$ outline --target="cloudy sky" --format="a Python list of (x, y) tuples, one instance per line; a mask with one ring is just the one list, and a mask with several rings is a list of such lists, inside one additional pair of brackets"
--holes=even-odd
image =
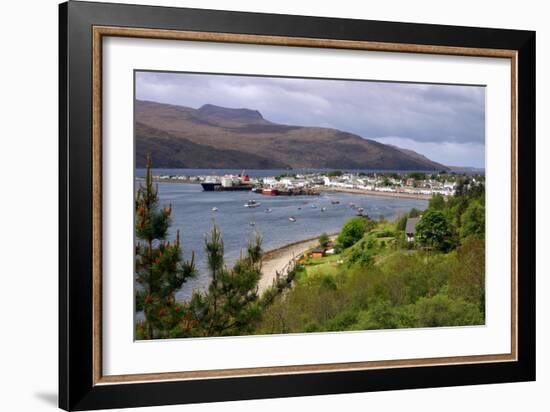
[(472, 86), (436, 85), (338, 80), (297, 79), (243, 76), (147, 72), (136, 72), (136, 97), (140, 99), (186, 106), (196, 108), (208, 103), (231, 108), (246, 108), (259, 110), (268, 121), (284, 124), (306, 126), (329, 127), (357, 134), (363, 137), (414, 150), (446, 165), (484, 167), (485, 147), (485, 87)]

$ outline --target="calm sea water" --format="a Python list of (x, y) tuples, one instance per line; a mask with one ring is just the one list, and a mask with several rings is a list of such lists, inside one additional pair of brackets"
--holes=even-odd
[[(183, 287), (177, 294), (177, 298), (181, 300), (189, 298), (194, 289), (204, 290), (209, 284), (204, 247), (205, 235), (209, 233), (214, 223), (220, 228), (225, 246), (226, 264), (230, 265), (237, 259), (249, 240), (253, 239), (257, 230), (262, 235), (264, 250), (270, 250), (294, 242), (318, 236), (324, 232), (337, 232), (347, 220), (357, 213), (348, 205), (351, 202), (364, 209), (364, 213), (374, 218), (378, 218), (382, 215), (387, 219), (393, 219), (401, 213), (414, 208), (423, 209), (427, 207), (427, 201), (422, 200), (367, 196), (341, 193), (324, 193), (319, 196), (270, 197), (250, 192), (204, 192), (199, 184), (159, 183), (160, 206), (171, 203), (172, 207), (172, 224), (170, 230), (170, 238), (174, 238), (177, 229), (179, 229), (186, 259), (191, 256), (191, 251), (195, 251), (195, 259), (199, 274), (196, 278), (185, 283)], [(254, 208), (247, 208), (243, 205), (251, 199), (261, 202), (261, 206)], [(339, 200), (341, 204), (333, 205), (330, 200)], [(296, 223), (289, 220), (290, 216), (296, 217)], [(267, 208), (272, 209), (271, 213), (266, 213)], [(214, 207), (218, 208), (217, 212), (211, 211)], [(320, 211), (325, 206), (326, 211)]]

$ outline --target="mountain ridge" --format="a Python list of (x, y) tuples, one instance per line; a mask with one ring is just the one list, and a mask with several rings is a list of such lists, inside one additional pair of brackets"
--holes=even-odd
[(280, 124), (269, 121), (257, 110), (245, 108), (228, 108), (206, 103), (198, 109), (181, 106), (141, 100), (135, 101), (136, 166), (143, 167), (147, 152), (151, 152), (155, 167), (207, 168), (320, 168), (406, 170), (449, 170), (446, 166), (433, 161), (418, 153), (395, 147), (361, 137), (352, 133), (330, 128), (297, 126)]

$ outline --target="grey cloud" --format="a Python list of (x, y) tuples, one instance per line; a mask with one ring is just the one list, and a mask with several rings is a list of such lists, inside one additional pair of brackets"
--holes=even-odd
[(278, 123), (296, 125), (331, 127), (354, 133), (366, 138), (400, 138), (421, 143), (440, 144), (446, 143), (455, 145), (465, 144), (469, 147), (484, 147), (485, 131), (485, 88), (480, 86), (440, 85), (339, 80), (303, 79), (175, 73), (137, 72), (136, 77), (136, 90), (137, 98), (198, 108), (207, 103), (228, 107), (258, 109), (266, 119)]

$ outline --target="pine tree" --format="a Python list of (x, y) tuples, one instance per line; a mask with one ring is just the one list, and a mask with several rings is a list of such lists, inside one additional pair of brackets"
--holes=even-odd
[(152, 174), (152, 161), (148, 155), (145, 183), (140, 186), (137, 192), (135, 205), (136, 211), (135, 230), (137, 241), (135, 253), (136, 257), (135, 265), (136, 279), (139, 286), (136, 296), (136, 310), (144, 312), (145, 320), (137, 324), (137, 336), (146, 339), (173, 337), (181, 327), (183, 313), (182, 305), (175, 303), (175, 293), (187, 279), (195, 274), (193, 254), (190, 261), (183, 261), (179, 230), (176, 235), (176, 240), (172, 242), (166, 240), (171, 221), (171, 205), (160, 208), (158, 203), (158, 187), (153, 183)]
[(214, 224), (209, 238), (205, 238), (205, 248), (208, 258), (208, 268), (212, 279), (207, 292), (203, 294), (199, 293), (194, 294), (189, 305), (190, 312), (198, 325), (194, 332), (198, 335), (211, 336), (237, 335), (252, 331), (255, 321), (260, 317), (261, 311), (258, 299), (258, 283), (261, 276), (261, 261), (262, 257), (261, 238), (258, 234), (253, 242), (249, 243), (245, 256), (241, 256), (232, 269), (227, 269), (224, 264), (224, 245), (219, 229)]

